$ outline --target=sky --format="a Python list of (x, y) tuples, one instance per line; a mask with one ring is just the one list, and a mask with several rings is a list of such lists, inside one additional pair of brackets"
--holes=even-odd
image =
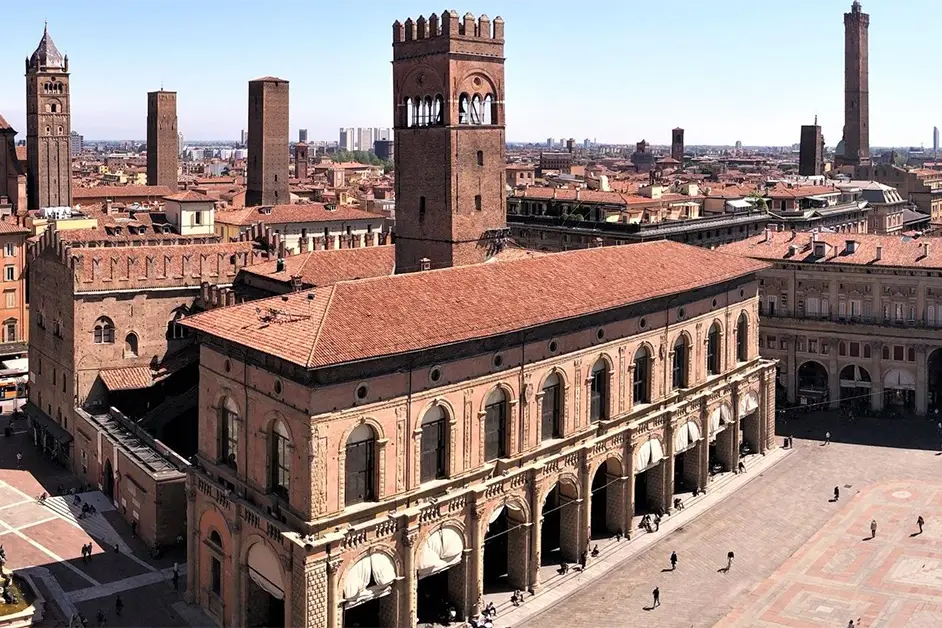
[[(454, 10), (504, 18), (507, 141), (544, 141), (549, 137), (595, 138), (601, 143), (670, 143), (670, 128), (684, 127), (686, 144), (788, 145), (799, 142), (800, 126), (818, 119), (829, 147), (840, 139), (843, 122), (843, 15), (852, 0), (506, 0), (502, 2), (468, 0)], [(299, 128), (309, 129), (309, 140), (337, 140), (339, 127), (392, 127), (392, 22), (444, 10), (438, 3), (391, 0), (49, 0), (4, 3), (5, 41), (0, 50), (0, 112), (25, 140), (25, 60), (41, 39), (44, 19), (58, 48), (70, 58), (73, 128), (88, 139), (145, 139), (146, 92), (163, 88), (178, 91), (178, 126), (187, 139), (237, 139), (247, 120), (247, 81), (269, 74), (290, 80), (290, 128), (293, 141)], [(932, 126), (942, 126), (942, 112), (932, 105), (942, 101), (942, 84), (931, 69), (937, 60), (932, 27), (942, 19), (941, 0), (863, 0), (863, 10), (870, 14), (870, 121), (872, 146), (932, 146)]]

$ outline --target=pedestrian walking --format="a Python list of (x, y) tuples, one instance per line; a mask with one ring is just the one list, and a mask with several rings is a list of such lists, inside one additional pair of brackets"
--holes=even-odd
[(731, 567), (734, 557), (734, 553), (733, 551), (729, 551), (727, 555), (728, 561), (728, 563), (726, 569), (727, 573), (731, 568)]
[(179, 573), (176, 569), (172, 573), (172, 585), (175, 591), (178, 591), (179, 581)]
[(653, 599), (652, 609), (656, 607), (660, 606), (660, 595), (659, 588), (655, 587), (652, 593)]
[(670, 556), (671, 569), (673, 572), (676, 568), (676, 566), (678, 559), (676, 551), (673, 551)]
[(825, 438), (824, 445), (829, 445), (831, 440), (831, 434), (828, 430), (825, 435)]
[(923, 529), (925, 522), (922, 516), (920, 515), (917, 520), (917, 524), (919, 528), (919, 534), (923, 534)]
[(738, 464), (738, 471), (743, 474), (746, 470), (745, 466), (742, 460), (740, 460)]
[(848, 624), (848, 627), (846, 628), (855, 628), (855, 623), (853, 619), (851, 619)]
[(840, 496), (839, 487), (835, 485), (834, 490), (834, 500), (835, 502), (839, 500), (839, 494)]
[(22, 468), (22, 454), (21, 452), (17, 452), (16, 457), (17, 462), (17, 466), (18, 468)]
[(588, 550), (587, 550), (582, 553), (582, 554), (580, 558), (580, 565), (582, 570), (584, 571), (587, 565), (588, 558), (589, 554)]
[(121, 617), (124, 606), (123, 600), (119, 594), (115, 601), (115, 611), (117, 617)]
[(871, 533), (871, 537), (869, 538), (875, 538), (877, 531), (877, 523), (874, 518), (871, 522), (870, 527)]

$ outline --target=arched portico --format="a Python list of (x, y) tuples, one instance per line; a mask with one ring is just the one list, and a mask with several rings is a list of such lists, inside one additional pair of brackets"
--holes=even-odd
[(343, 626), (359, 625), (364, 626), (393, 627), (398, 625), (398, 598), (395, 584), (398, 576), (396, 563), (392, 554), (384, 548), (375, 547), (349, 562), (340, 577), (341, 604), (343, 611)]
[(284, 626), (286, 619), (285, 607), (286, 601), (286, 577), (279, 557), (264, 541), (258, 540), (251, 544), (245, 557), (245, 590), (245, 625), (250, 628)]
[(624, 518), (625, 513), (622, 464), (621, 460), (615, 457), (609, 457), (598, 466), (592, 477), (590, 501), (590, 538), (594, 540), (608, 538), (617, 534), (624, 534), (626, 528)]

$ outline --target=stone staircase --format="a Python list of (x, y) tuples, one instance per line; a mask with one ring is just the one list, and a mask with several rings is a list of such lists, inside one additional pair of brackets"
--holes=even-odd
[(132, 550), (101, 513), (115, 509), (107, 497), (98, 490), (78, 494), (84, 503), (89, 503), (95, 507), (97, 513), (80, 519), (81, 511), (81, 505), (73, 505), (74, 496), (68, 495), (48, 497), (44, 506), (60, 517), (81, 528), (90, 536), (111, 549), (116, 543), (123, 554), (131, 554)]

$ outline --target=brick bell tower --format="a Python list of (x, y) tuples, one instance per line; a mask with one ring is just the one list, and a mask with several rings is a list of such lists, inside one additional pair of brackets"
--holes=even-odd
[(72, 191), (70, 101), (70, 85), (68, 57), (59, 52), (48, 32), (48, 28), (44, 28), (43, 36), (35, 51), (26, 61), (27, 162), (27, 193), (29, 209), (41, 209), (49, 207), (72, 206)]
[(431, 269), (485, 262), (501, 249), (507, 236), (505, 206), (504, 23), (499, 16), (492, 22), (484, 14), (476, 20), (469, 12), (461, 19), (455, 11), (393, 23), (393, 79), (396, 170), (396, 273), (414, 272), (427, 264)]

